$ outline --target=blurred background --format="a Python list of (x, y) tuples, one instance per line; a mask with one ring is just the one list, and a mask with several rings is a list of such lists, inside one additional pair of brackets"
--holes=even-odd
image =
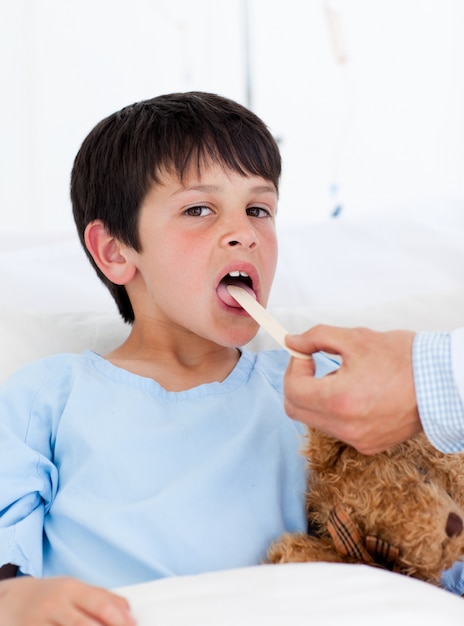
[(0, 190), (1, 232), (44, 231), (68, 232), (73, 230), (68, 190), (72, 161), (85, 135), (101, 118), (130, 103), (170, 91), (203, 90), (216, 92), (243, 102), (263, 118), (280, 142), (284, 161), (279, 220), (285, 221), (322, 221), (347, 217), (410, 215), (426, 221), (449, 217), (464, 225), (464, 8), (463, 0), (165, 0), (4, 0), (1, 4), (0, 30), (2, 93), (0, 104)]
[[(104, 117), (133, 102), (167, 92), (193, 90), (212, 91), (240, 101), (262, 117), (280, 143), (284, 164), (278, 217), (279, 261), (268, 308), (287, 329), (296, 332), (319, 322), (350, 326), (365, 325), (379, 329), (452, 330), (464, 321), (464, 0), (130, 0), (1, 0), (0, 5), (0, 65), (2, 85), (0, 104), (0, 333), (0, 381), (21, 364), (53, 352), (82, 350), (90, 346), (104, 355), (128, 335), (108, 291), (98, 279), (83, 253), (73, 224), (69, 196), (69, 181), (73, 160), (86, 134)], [(252, 342), (254, 348), (276, 346), (262, 330)]]

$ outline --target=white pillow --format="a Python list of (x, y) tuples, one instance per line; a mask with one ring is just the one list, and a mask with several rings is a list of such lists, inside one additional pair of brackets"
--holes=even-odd
[[(406, 329), (416, 331), (450, 331), (464, 325), (464, 288), (456, 288), (438, 293), (424, 293), (374, 304), (358, 306), (350, 302), (341, 307), (323, 309), (313, 305), (289, 307), (269, 305), (269, 310), (278, 321), (291, 333), (303, 332), (318, 323), (349, 327), (364, 326), (377, 330)], [(254, 350), (275, 348), (278, 344), (261, 328), (258, 334), (248, 346)]]
[(32, 313), (0, 307), (0, 382), (25, 363), (57, 353), (68, 352), (81, 352), (88, 348), (102, 354), (115, 348), (128, 336), (129, 328), (117, 314), (83, 313), (62, 313), (58, 314)]
[[(64, 352), (80, 352), (89, 348), (104, 355), (122, 343), (129, 333), (130, 327), (124, 323), (117, 313), (80, 312), (72, 313), (62, 313), (28, 312), (0, 306), (0, 382), (23, 364), (53, 354)], [(302, 332), (317, 323), (335, 324), (345, 326), (367, 326), (380, 330), (400, 328), (415, 330), (452, 330), (463, 325), (464, 289), (454, 289), (440, 294), (424, 294), (371, 306), (341, 308), (337, 310), (319, 310), (310, 306), (292, 309), (281, 307), (270, 307), (270, 311), (289, 332)], [(250, 350), (272, 349), (280, 346), (261, 328), (257, 335), (247, 346)]]

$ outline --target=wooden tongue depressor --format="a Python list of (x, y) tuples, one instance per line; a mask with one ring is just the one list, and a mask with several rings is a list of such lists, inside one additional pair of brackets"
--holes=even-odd
[(308, 360), (312, 358), (311, 355), (300, 353), (288, 347), (285, 343), (285, 336), (289, 333), (278, 321), (274, 319), (262, 305), (249, 293), (244, 289), (236, 285), (228, 285), (227, 289), (232, 296), (249, 314), (261, 326), (284, 348), (294, 357)]

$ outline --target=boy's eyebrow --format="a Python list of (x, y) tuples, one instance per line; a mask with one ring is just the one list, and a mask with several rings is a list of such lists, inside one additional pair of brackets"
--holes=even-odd
[(266, 193), (270, 192), (273, 193), (277, 193), (277, 191), (274, 185), (263, 185), (261, 186), (257, 186), (252, 188), (251, 191), (259, 193)]
[[(205, 184), (197, 184), (189, 186), (182, 187), (175, 191), (173, 195), (176, 195), (188, 191), (202, 191), (211, 193), (221, 191), (221, 187), (219, 185)], [(254, 193), (272, 193), (276, 194), (277, 191), (274, 185), (270, 184), (271, 185), (258, 185), (251, 188), (250, 191)]]

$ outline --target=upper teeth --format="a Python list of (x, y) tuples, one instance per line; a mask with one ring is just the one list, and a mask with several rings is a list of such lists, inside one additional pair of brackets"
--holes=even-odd
[(236, 270), (234, 271), (229, 272), (229, 276), (236, 278), (240, 276), (245, 277), (249, 277), (247, 273), (242, 271)]

